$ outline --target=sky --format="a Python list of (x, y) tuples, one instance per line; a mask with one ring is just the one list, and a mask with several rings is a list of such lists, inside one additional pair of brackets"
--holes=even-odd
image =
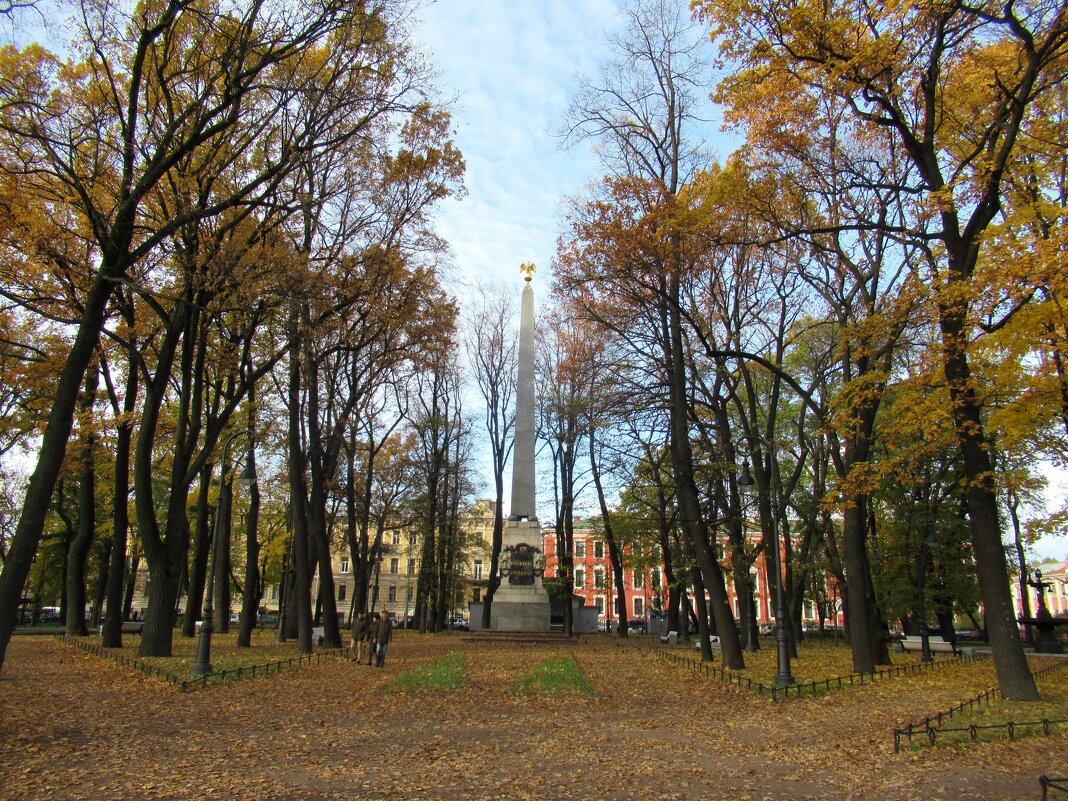
[[(569, 101), (577, 91), (579, 75), (594, 76), (609, 53), (605, 34), (619, 28), (620, 20), (615, 0), (537, 0), (529, 3), (504, 0), (437, 0), (420, 11), (414, 34), (438, 71), (440, 92), (456, 100), (449, 105), (454, 117), (455, 141), (466, 159), (466, 198), (447, 201), (437, 215), (437, 232), (450, 243), (455, 263), (455, 293), (462, 297), (472, 288), (488, 281), (515, 287), (517, 302), (522, 283), (518, 265), (531, 260), (538, 266), (534, 287), (538, 304), (547, 296), (551, 267), (566, 197), (579, 195), (586, 184), (604, 173), (587, 143), (565, 151), (558, 136)], [(1068, 474), (1048, 467), (1047, 506), (1051, 509), (1062, 503), (1068, 488)], [(1068, 559), (1068, 538), (1062, 536), (1041, 541), (1035, 550), (1042, 558)], [(723, 137), (712, 144), (721, 157), (731, 149), (731, 138)], [(709, 116), (717, 116), (710, 103)]]
[(459, 280), (466, 288), (487, 280), (522, 287), (519, 264), (532, 260), (538, 268), (534, 288), (545, 291), (565, 197), (577, 195), (601, 171), (587, 145), (564, 151), (557, 135), (579, 74), (594, 74), (606, 52), (604, 31), (615, 26), (618, 18), (613, 0), (538, 0), (534, 2), (506, 2), (502, 0), (436, 0), (418, 14), (422, 21), (413, 32), (439, 73), (437, 84), (444, 96), (456, 98), (450, 105), (455, 127), (455, 141), (466, 159), (466, 199), (448, 201), (437, 215), (438, 231), (452, 246)]

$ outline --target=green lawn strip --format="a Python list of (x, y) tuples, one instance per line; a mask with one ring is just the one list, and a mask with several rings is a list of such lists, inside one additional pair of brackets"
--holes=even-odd
[(400, 674), (385, 684), (382, 689), (408, 691), (445, 691), (459, 689), (464, 683), (466, 664), (464, 654), (458, 650), (450, 652), (441, 658)]
[(587, 680), (582, 671), (571, 654), (561, 652), (542, 661), (530, 671), (513, 682), (508, 687), (508, 691), (519, 694), (594, 694), (594, 688)]

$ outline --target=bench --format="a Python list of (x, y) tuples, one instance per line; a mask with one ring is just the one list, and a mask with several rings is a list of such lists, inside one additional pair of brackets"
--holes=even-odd
[[(952, 644), (939, 635), (929, 635), (929, 647), (932, 652), (949, 653), (956, 653), (956, 650)], [(902, 651), (907, 652), (914, 651), (918, 652), (922, 651), (922, 636), (905, 635), (899, 642)]]
[[(144, 623), (143, 621), (124, 621), (121, 625), (121, 634), (136, 634), (140, 635), (143, 631)], [(98, 627), (98, 634), (102, 636), (104, 627), (102, 622)]]

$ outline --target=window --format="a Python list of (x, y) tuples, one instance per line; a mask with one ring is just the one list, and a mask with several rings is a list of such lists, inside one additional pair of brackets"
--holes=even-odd
[(599, 559), (604, 559), (604, 541), (594, 541), (594, 558)]
[(340, 584), (338, 588), (338, 601), (344, 601), (346, 596), (346, 584)]
[(596, 568), (594, 571), (594, 589), (604, 589), (605, 585), (605, 581), (604, 570), (600, 568)]
[(394, 584), (388, 587), (387, 597), (389, 603), (395, 603), (397, 599), (397, 588)]
[(390, 573), (396, 575), (399, 571), (399, 558), (394, 557), (390, 559)]
[(415, 546), (417, 542), (417, 535), (415, 532), (411, 532), (408, 537), (408, 541), (410, 546)]
[(586, 540), (580, 540), (574, 543), (574, 555), (576, 559), (586, 559)]
[(750, 572), (750, 582), (754, 593), (760, 593), (760, 585), (759, 576), (758, 572), (754, 568)]
[(582, 568), (577, 568), (574, 573), (574, 587), (577, 589), (584, 589), (586, 580), (585, 570)]
[(605, 600), (603, 596), (597, 596), (595, 599), (595, 605), (597, 609), (598, 616), (604, 616), (605, 606)]
[(392, 544), (395, 546), (399, 546), (401, 543), (401, 532), (398, 530), (394, 530), (392, 533)]
[(413, 599), (413, 587), (406, 587), (406, 600), (409, 604)]
[(349, 561), (347, 557), (342, 557), (340, 564), (340, 568), (339, 573), (345, 574), (349, 572)]
[(481, 587), (473, 587), (473, 603), (481, 603)]
[(644, 597), (633, 597), (633, 613), (635, 618), (644, 617), (645, 612), (644, 603)]
[(651, 574), (651, 583), (653, 590), (659, 592), (662, 585), (662, 580), (660, 570), (659, 568), (655, 568)]
[(415, 559), (409, 558), (407, 562), (407, 575), (414, 575)]
[(643, 590), (645, 585), (645, 580), (644, 571), (635, 569), (633, 572), (632, 581), (633, 588), (637, 590)]
[(473, 580), (477, 581), (482, 579), (483, 568), (483, 564), (482, 560), (475, 560), (473, 564), (473, 569), (472, 574)]

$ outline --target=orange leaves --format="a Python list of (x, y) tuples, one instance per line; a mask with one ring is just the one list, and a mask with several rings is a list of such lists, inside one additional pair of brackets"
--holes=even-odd
[(458, 637), (399, 633), (383, 672), (339, 661), (258, 681), (211, 688), (201, 695), (159, 694), (158, 685), (50, 641), (15, 639), (0, 689), (0, 781), (6, 798), (171, 798), (188, 796), (268, 799), (376, 798), (466, 801), (507, 799), (708, 798), (796, 799), (1035, 798), (1030, 780), (1062, 762), (1066, 735), (901, 756), (894, 756), (889, 731), (903, 720), (945, 708), (991, 682), (992, 664), (979, 663), (777, 705), (651, 659), (637, 646), (591, 636), (571, 646), (578, 663), (599, 694), (550, 700), (512, 696), (503, 688), (550, 653), (540, 648), (460, 645), (465, 650), (470, 686), (454, 693), (401, 695), (381, 689), (389, 678), (458, 648)]

